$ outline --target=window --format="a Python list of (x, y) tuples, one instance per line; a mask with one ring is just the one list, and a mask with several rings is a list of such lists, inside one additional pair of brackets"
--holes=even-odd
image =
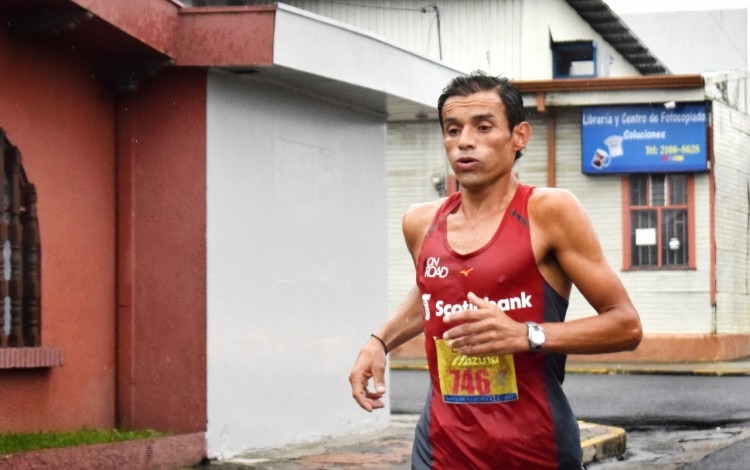
[(553, 63), (553, 78), (597, 77), (597, 49), (594, 41), (588, 40), (577, 40), (575, 41), (551, 41), (551, 47)]
[(0, 348), (19, 347), (36, 347), (41, 345), (40, 302), (40, 241), (36, 207), (36, 191), (33, 184), (29, 183), (21, 163), (21, 152), (6, 139), (4, 131), (0, 128), (0, 221), (0, 313)]
[(693, 176), (685, 174), (634, 174), (624, 178), (624, 189), (626, 193), (625, 238), (625, 269), (685, 269), (694, 267), (692, 251), (694, 226), (692, 213), (693, 199)]

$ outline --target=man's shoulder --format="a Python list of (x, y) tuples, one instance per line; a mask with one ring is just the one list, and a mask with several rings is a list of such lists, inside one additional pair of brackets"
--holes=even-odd
[(529, 214), (538, 225), (547, 226), (572, 224), (581, 222), (581, 217), (586, 218), (585, 210), (576, 196), (569, 190), (558, 188), (535, 188), (529, 200), (528, 205)]
[(405, 240), (408, 248), (415, 260), (420, 249), (422, 241), (430, 226), (437, 212), (447, 199), (443, 198), (438, 200), (428, 202), (413, 204), (406, 212), (403, 218), (402, 227)]
[(535, 209), (544, 211), (551, 210), (559, 210), (571, 205), (579, 205), (578, 199), (572, 192), (566, 189), (546, 187), (535, 187), (529, 200), (530, 209)]
[(410, 205), (405, 214), (422, 214), (430, 212), (434, 214), (445, 202), (449, 198), (444, 197), (442, 198), (430, 201), (414, 203)]
[(432, 220), (439, 209), (445, 202), (448, 198), (442, 198), (435, 200), (426, 202), (414, 203), (408, 208), (404, 215), (404, 224), (423, 226), (426, 228), (432, 221)]

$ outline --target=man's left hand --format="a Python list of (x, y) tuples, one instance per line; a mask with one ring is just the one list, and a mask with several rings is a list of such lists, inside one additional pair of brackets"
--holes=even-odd
[(477, 296), (473, 293), (468, 293), (467, 300), (478, 308), (474, 309), (466, 309), (443, 317), (445, 324), (458, 324), (444, 333), (443, 337), (451, 347), (461, 354), (476, 356), (495, 354), (505, 354), (529, 350), (527, 325), (512, 319), (496, 305)]

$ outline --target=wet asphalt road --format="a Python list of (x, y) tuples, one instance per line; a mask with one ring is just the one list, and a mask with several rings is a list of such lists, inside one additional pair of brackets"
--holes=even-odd
[[(625, 428), (627, 434), (628, 448), (622, 459), (596, 462), (588, 467), (593, 470), (750, 470), (750, 376), (730, 377), (677, 375), (587, 374), (568, 374), (564, 388), (578, 419)], [(424, 405), (429, 383), (426, 371), (391, 370), (389, 388), (392, 413), (419, 413)]]

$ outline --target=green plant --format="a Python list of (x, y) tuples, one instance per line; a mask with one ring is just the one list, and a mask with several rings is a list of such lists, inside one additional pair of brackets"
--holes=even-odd
[(160, 437), (166, 434), (151, 430), (124, 431), (115, 429), (109, 430), (104, 430), (83, 428), (79, 430), (70, 432), (46, 432), (24, 433), (0, 433), (0, 454), (7, 454), (41, 449), (116, 442), (139, 439)]

